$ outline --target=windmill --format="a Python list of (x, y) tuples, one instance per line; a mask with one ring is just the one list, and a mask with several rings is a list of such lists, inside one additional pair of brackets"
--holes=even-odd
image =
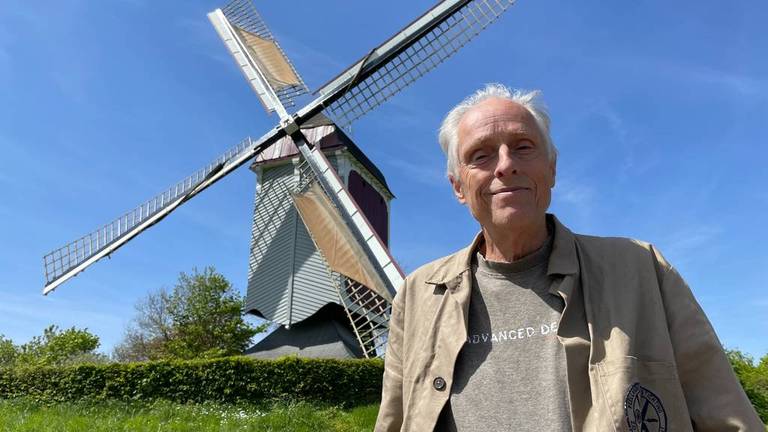
[[(344, 127), (381, 104), (447, 59), (509, 8), (515, 0), (446, 0), (439, 3), (314, 92), (316, 98), (290, 115), (286, 107), (292, 107), (297, 97), (307, 93), (307, 88), (252, 4), (250, 0), (236, 0), (208, 14), (209, 19), (267, 111), (278, 113), (280, 123), (257, 139), (247, 138), (201, 169), (108, 224), (44, 256), (45, 285), (43, 293), (47, 294), (97, 261), (115, 251), (223, 177), (252, 160), (264, 160), (267, 153), (286, 146), (295, 149), (292, 182), (274, 182), (275, 196), (295, 211), (325, 266), (340, 306), (349, 319), (361, 351), (366, 356), (381, 356), (386, 337), (390, 303), (403, 279), (403, 275), (382, 239), (349, 190), (349, 178), (339, 178), (338, 167), (323, 152), (323, 126), (331, 126), (335, 135), (341, 137), (344, 133), (333, 124), (324, 124), (323, 115), (334, 120), (335, 124)], [(294, 286), (286, 293), (289, 297), (310, 295)], [(253, 229), (269, 233), (266, 223)], [(258, 250), (258, 239), (255, 235), (253, 248)], [(265, 185), (263, 176), (260, 180), (262, 189)], [(294, 318), (288, 317), (288, 327)]]

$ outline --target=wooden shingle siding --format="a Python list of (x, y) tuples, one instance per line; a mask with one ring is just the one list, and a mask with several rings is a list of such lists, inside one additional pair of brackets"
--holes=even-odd
[(329, 275), (325, 261), (315, 246), (306, 228), (299, 217), (295, 247), (295, 265), (292, 322), (297, 322), (307, 318), (328, 303), (339, 303), (338, 295)]
[(277, 322), (289, 322), (289, 310), (296, 220), (297, 216), (290, 200), (285, 194), (294, 181), (292, 163), (281, 165), (263, 170), (259, 189), (257, 193), (252, 229), (252, 237), (249, 264), (248, 289), (246, 299), (246, 311), (257, 311), (266, 319)]
[[(246, 312), (254, 312), (268, 320), (285, 325), (290, 325), (307, 318), (328, 303), (339, 303), (338, 295), (329, 275), (324, 259), (317, 250), (294, 206), (288, 192), (297, 180), (294, 173), (294, 164), (289, 161), (284, 164), (264, 168), (261, 173), (254, 211), (246, 304)], [(335, 167), (337, 160), (332, 160), (331, 165)]]

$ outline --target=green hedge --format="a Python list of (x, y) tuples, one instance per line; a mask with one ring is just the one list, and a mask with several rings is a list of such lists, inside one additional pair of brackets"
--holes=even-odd
[(276, 399), (305, 400), (349, 406), (377, 402), (380, 398), (383, 364), (382, 360), (342, 360), (286, 358), (275, 360), (254, 360), (243, 356), (209, 360), (148, 362), (0, 370), (0, 399), (26, 397), (41, 401), (68, 401), (82, 399), (150, 400), (163, 399), (181, 402), (201, 402), (205, 401), (228, 402), (258, 402)]

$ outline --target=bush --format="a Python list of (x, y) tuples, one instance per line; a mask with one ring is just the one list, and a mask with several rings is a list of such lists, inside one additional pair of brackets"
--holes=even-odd
[(118, 363), (0, 370), (0, 399), (23, 397), (45, 402), (91, 399), (145, 400), (162, 399), (180, 402), (260, 402), (275, 399), (329, 403), (346, 407), (376, 402), (380, 398), (383, 361), (375, 359), (365, 360), (304, 359), (289, 357), (277, 360), (256, 360), (245, 357), (231, 357), (211, 360), (176, 360), (134, 363)]
[(728, 350), (727, 353), (731, 364), (746, 394), (755, 408), (762, 421), (768, 425), (768, 354), (762, 358), (761, 362), (756, 365), (753, 359), (749, 356), (737, 350)]
[(105, 363), (109, 360), (106, 356), (95, 351), (100, 344), (98, 336), (91, 333), (86, 329), (78, 329), (74, 327), (64, 330), (59, 329), (55, 324), (44, 329), (42, 336), (35, 336), (29, 342), (17, 346), (10, 340), (0, 334), (0, 368), (29, 367), (56, 366), (71, 365), (81, 363)]

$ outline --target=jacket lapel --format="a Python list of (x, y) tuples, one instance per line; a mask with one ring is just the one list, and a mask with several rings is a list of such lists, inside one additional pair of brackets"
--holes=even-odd
[(584, 420), (592, 405), (591, 385), (588, 372), (591, 346), (589, 329), (584, 297), (584, 290), (575, 236), (554, 217), (550, 216), (555, 226), (555, 234), (553, 248), (549, 262), (548, 273), (553, 280), (550, 293), (559, 295), (563, 298), (565, 306), (559, 322), (557, 336), (564, 348), (565, 353), (572, 428), (577, 431), (585, 428)]

